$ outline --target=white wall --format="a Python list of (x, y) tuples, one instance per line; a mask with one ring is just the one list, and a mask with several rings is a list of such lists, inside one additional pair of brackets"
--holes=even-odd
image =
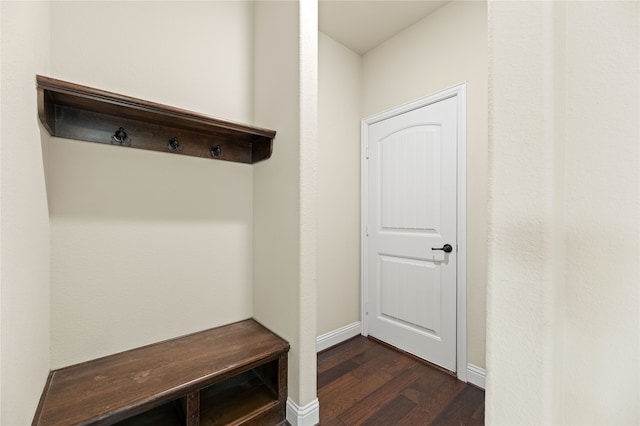
[(639, 182), (640, 8), (637, 2), (489, 2), (491, 52), (490, 103), (490, 229), (489, 236), (488, 315), (486, 420), (488, 424), (640, 424), (640, 380), (639, 229), (640, 191)]
[(319, 37), (319, 92), (318, 193), (318, 251), (317, 255), (318, 279), (317, 283), (318, 335), (335, 330), (360, 320), (360, 126), (360, 111), (362, 91), (362, 57), (320, 32)]
[(555, 116), (563, 116), (563, 105), (556, 103), (556, 90), (562, 92), (563, 79), (554, 79), (555, 70), (562, 62), (555, 62), (555, 51), (550, 39), (556, 31), (553, 14), (545, 15), (544, 4), (490, 2), (491, 65), (490, 118), (491, 165), (490, 184), (491, 198), (490, 211), (487, 337), (487, 387), (486, 400), (487, 420), (495, 424), (554, 424), (559, 418), (559, 411), (561, 375), (554, 360), (562, 354), (561, 339), (556, 339), (555, 331), (559, 325), (561, 289), (553, 285), (560, 273), (553, 262), (562, 256), (562, 211), (556, 211), (557, 198), (563, 199), (562, 149), (554, 143), (564, 137), (554, 128)]
[(369, 116), (465, 81), (467, 85), (467, 242), (468, 250), (467, 269), (468, 301), (468, 362), (481, 367), (485, 367), (485, 313), (487, 209), (487, 120), (488, 86), (487, 13), (485, 1), (464, 1), (448, 3), (425, 18), (364, 55), (363, 62), (363, 116)]
[[(252, 166), (53, 138), (49, 149), (47, 180), (51, 223), (51, 365), (55, 368), (194, 331), (252, 317)], [(56, 2), (52, 3), (51, 70), (52, 77), (175, 106), (234, 121), (251, 122), (253, 102), (253, 6), (249, 2)]]
[(564, 423), (640, 424), (640, 53), (640, 2), (604, 2), (576, 3), (568, 2), (566, 6), (566, 128), (565, 197), (566, 279), (564, 385)]
[(47, 137), (41, 134), (37, 119), (35, 74), (49, 72), (49, 52), (50, 8), (47, 2), (18, 2), (2, 1), (0, 5), (1, 25), (0, 47), (2, 68), (0, 85), (1, 149), (0, 178), (1, 185), (0, 218), (1, 245), (0, 268), (0, 425), (30, 425), (49, 370), (49, 225), (43, 164), (42, 143), (48, 143)]
[(314, 403), (316, 396), (316, 369), (315, 346), (316, 321), (315, 270), (315, 198), (316, 194), (315, 167), (317, 85), (317, 13), (315, 2), (264, 1), (255, 3), (255, 82), (254, 115), (256, 125), (277, 129), (273, 155), (268, 161), (254, 165), (254, 218), (253, 309), (255, 318), (290, 342), (289, 365), (289, 398), (301, 407)]

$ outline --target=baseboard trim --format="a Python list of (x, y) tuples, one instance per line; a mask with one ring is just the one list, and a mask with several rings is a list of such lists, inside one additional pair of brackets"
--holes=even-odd
[(286, 405), (286, 418), (291, 426), (314, 426), (319, 424), (319, 402), (317, 398), (305, 406), (301, 407), (291, 399), (288, 399)]
[(467, 382), (472, 384), (480, 388), (485, 389), (486, 375), (486, 370), (473, 364), (469, 363), (467, 366)]
[(358, 321), (348, 325), (321, 335), (317, 337), (316, 348), (317, 352), (327, 349), (351, 338), (361, 334), (361, 325), (360, 321)]

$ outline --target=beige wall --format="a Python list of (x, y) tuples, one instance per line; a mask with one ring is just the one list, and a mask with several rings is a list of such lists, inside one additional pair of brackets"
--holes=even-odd
[[(549, 39), (555, 31), (553, 15), (545, 16), (542, 5), (490, 2), (491, 66), (491, 98), (490, 133), (491, 145), (489, 263), (487, 298), (487, 389), (486, 398), (487, 420), (495, 424), (555, 424), (559, 419), (561, 374), (553, 361), (563, 351), (554, 331), (560, 326), (561, 305), (559, 290), (554, 283), (560, 273), (552, 262), (562, 254), (562, 212), (555, 211), (556, 197), (563, 198), (562, 152), (553, 142), (563, 135), (554, 126), (553, 115), (563, 115), (563, 105), (556, 103), (556, 90), (561, 91), (563, 81), (552, 77), (561, 62), (554, 62), (556, 54)], [(545, 64), (548, 68), (545, 82)]]
[[(299, 10), (285, 2), (275, 9), (261, 5), (256, 12), (255, 100), (253, 88), (253, 17), (246, 5), (235, 3), (152, 3), (69, 3), (1, 2), (2, 29), (0, 219), (1, 230), (0, 286), (0, 424), (30, 424), (49, 366), (49, 273), (51, 277), (51, 362), (54, 366), (224, 322), (254, 313), (292, 342), (291, 396), (303, 405), (314, 397), (315, 370), (309, 354), (315, 323), (312, 264), (300, 253), (313, 239), (307, 223), (302, 226), (299, 212), (310, 207), (298, 192), (312, 177), (297, 141), (314, 139), (301, 119), (312, 107), (302, 106), (299, 72)], [(640, 423), (638, 268), (638, 172), (639, 10), (637, 2), (551, 3), (489, 2), (491, 45), (491, 148), (487, 368), (487, 424), (636, 424)], [(42, 137), (36, 119), (34, 76), (37, 72), (240, 121), (251, 121), (255, 105), (256, 123), (278, 129), (273, 160), (251, 167)], [(465, 57), (474, 76), (485, 53), (479, 40), (482, 6), (455, 1), (374, 51), (365, 61), (365, 88), (383, 78), (371, 68), (378, 55), (414, 64), (374, 91), (363, 90), (367, 115), (467, 79), (468, 85), (469, 157), (483, 158), (480, 97), (487, 94), (479, 78), (455, 74)], [(450, 71), (424, 80), (426, 60), (399, 43), (432, 31), (449, 46), (477, 42), (478, 48), (464, 54), (450, 47), (437, 62)], [(478, 234), (470, 243), (470, 313), (478, 310), (471, 267), (482, 277)], [(477, 180), (469, 183), (469, 204), (482, 205), (483, 161), (469, 165)], [(470, 361), (479, 365), (480, 320), (470, 330)], [(46, 150), (51, 218), (49, 227), (41, 150)], [(482, 229), (485, 220), (469, 211), (470, 228)], [(428, 38), (421, 39), (421, 50), (437, 51)], [(104, 31), (119, 21), (127, 31)], [(464, 28), (443, 39), (449, 26)], [(253, 263), (256, 284), (252, 293), (250, 271)], [(322, 260), (323, 241), (318, 242), (318, 265)], [(417, 94), (415, 82), (428, 80)], [(219, 201), (219, 190), (231, 200)], [(322, 192), (323, 170), (318, 172)]]
[[(102, 145), (55, 138), (50, 142), (47, 180), (51, 222), (51, 363), (54, 368), (252, 316), (252, 166)], [(253, 7), (247, 2), (56, 2), (52, 4), (51, 75), (57, 78), (180, 107), (235, 121), (252, 122), (253, 98)]]
[(44, 2), (14, 2), (2, 1), (0, 5), (1, 25), (0, 46), (2, 67), (0, 85), (1, 149), (0, 178), (1, 185), (0, 218), (1, 239), (0, 274), (0, 425), (21, 425), (30, 424), (46, 379), (49, 368), (49, 225), (43, 164), (42, 144), (48, 142), (48, 138), (40, 133), (37, 117), (35, 73), (49, 73), (49, 54), (50, 6)]
[(318, 163), (318, 239), (317, 258), (318, 276), (317, 280), (318, 336), (361, 320), (360, 319), (360, 115), (362, 76), (362, 57), (325, 35), (319, 33), (319, 77), (318, 118), (319, 122)]
[(487, 11), (485, 1), (450, 2), (425, 18), (364, 55), (363, 60), (363, 116), (368, 116), (419, 98), (462, 82), (467, 81), (467, 233), (468, 257), (467, 261), (468, 311), (468, 362), (481, 367), (485, 367), (485, 314), (487, 207), (487, 123), (488, 89)]
[(277, 130), (272, 157), (268, 161), (254, 164), (253, 185), (254, 226), (253, 243), (253, 309), (255, 318), (291, 343), (289, 377), (290, 395), (297, 395), (299, 391), (297, 372), (299, 365), (299, 277), (300, 273), (299, 254), (299, 152), (298, 63), (298, 8), (295, 2), (256, 2), (254, 11), (255, 59), (256, 71), (254, 85), (255, 90), (254, 113), (256, 125)]
[[(20, 301), (31, 341), (18, 345), (12, 334), (3, 329), (16, 307), (4, 308), (2, 341), (17, 345), (3, 355), (3, 381), (15, 390), (8, 400), (21, 400), (15, 411), (3, 411), (3, 419), (20, 409), (20, 423), (29, 423), (49, 367), (55, 368), (181, 334), (253, 316), (291, 341), (290, 398), (304, 407), (315, 402), (316, 263), (315, 178), (317, 127), (317, 5), (307, 0), (300, 7), (290, 2), (261, 2), (255, 11), (251, 2), (53, 2), (44, 14), (9, 16), (33, 38), (9, 50), (2, 47), (11, 61), (33, 51), (50, 69), (25, 70), (33, 93), (35, 71), (57, 78), (185, 108), (236, 121), (252, 122), (255, 109), (258, 124), (278, 130), (274, 159), (254, 167), (243, 165), (127, 149), (49, 137), (44, 142), (47, 192), (33, 193), (32, 199), (51, 203), (50, 216), (38, 230), (38, 250), (19, 254), (23, 272), (38, 273), (38, 261), (45, 261), (43, 285), (31, 302), (39, 310), (25, 310), (23, 300), (31, 288), (3, 287), (3, 301)], [(15, 362), (14, 355), (24, 358), (26, 353), (43, 362), (27, 364), (25, 370), (39, 377), (16, 386), (4, 360)], [(41, 36), (46, 41), (41, 52), (30, 44)], [(35, 105), (23, 104), (32, 110), (24, 116), (35, 122)], [(252, 286), (255, 253), (256, 286)], [(42, 158), (34, 172), (42, 174)], [(32, 184), (22, 176), (21, 188)]]
[(564, 423), (640, 424), (640, 2), (606, 2), (574, 3), (568, 2), (566, 6), (566, 141), (565, 182), (566, 294), (564, 340)]
[(638, 2), (489, 2), (491, 51), (490, 104), (490, 211), (488, 297), (488, 313), (486, 421), (490, 424), (640, 424), (640, 376), (639, 231), (640, 191), (639, 182), (640, 8)]
[(288, 340), (292, 346), (289, 355), (289, 399), (302, 406), (312, 403), (316, 397), (315, 334), (316, 330), (315, 281), (315, 160), (315, 117), (316, 43), (310, 31), (317, 35), (317, 21), (313, 9), (315, 2), (306, 1), (301, 3), (283, 1), (255, 2), (255, 80), (254, 115), (256, 124), (277, 130), (273, 155), (269, 161), (254, 165), (253, 191), (254, 219), (253, 252), (253, 309), (255, 318)]
[(314, 0), (301, 0), (299, 4), (299, 71), (300, 91), (299, 95), (300, 125), (299, 141), (300, 147), (300, 292), (299, 300), (300, 354), (299, 372), (299, 394), (292, 398), (302, 409), (297, 412), (298, 424), (319, 424), (319, 402), (317, 398), (317, 356), (316, 349), (317, 313), (317, 200), (318, 106), (318, 2)]

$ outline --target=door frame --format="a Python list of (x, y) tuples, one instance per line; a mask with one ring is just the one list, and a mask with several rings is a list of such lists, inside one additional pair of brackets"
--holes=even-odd
[(467, 218), (466, 179), (467, 172), (466, 161), (466, 81), (429, 95), (408, 103), (365, 118), (361, 122), (361, 278), (361, 335), (368, 336), (367, 306), (368, 260), (367, 252), (368, 200), (368, 146), (369, 126), (375, 123), (455, 96), (458, 100), (457, 107), (457, 116), (458, 122), (457, 131), (457, 218), (456, 222), (457, 230), (457, 267), (456, 274), (457, 286), (456, 299), (456, 373), (459, 380), (467, 382)]

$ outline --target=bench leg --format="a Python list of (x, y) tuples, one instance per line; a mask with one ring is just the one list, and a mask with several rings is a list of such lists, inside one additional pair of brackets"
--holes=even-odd
[(185, 414), (186, 426), (199, 426), (200, 416), (200, 394), (198, 390), (187, 395), (183, 400), (183, 410)]

